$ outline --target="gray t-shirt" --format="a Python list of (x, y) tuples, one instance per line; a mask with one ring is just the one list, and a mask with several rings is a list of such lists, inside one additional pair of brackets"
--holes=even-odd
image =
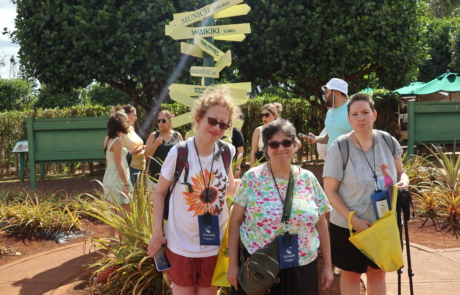
[[(366, 220), (372, 223), (376, 221), (376, 218), (371, 197), (377, 187), (370, 165), (372, 166), (377, 176), (378, 184), (383, 190), (388, 188), (397, 183), (397, 172), (394, 163), (394, 159), (401, 159), (403, 150), (395, 138), (392, 137), (395, 148), (394, 156), (379, 133), (374, 130), (374, 146), (364, 153), (345, 135), (338, 137), (337, 140), (345, 137), (348, 142), (349, 150), (349, 159), (345, 170), (343, 170), (343, 163), (341, 154), (336, 140), (334, 141), (328, 150), (323, 172), (323, 178), (327, 177), (331, 177), (340, 181), (338, 189), (338, 194), (344, 203), (350, 210), (355, 211), (358, 218)], [(338, 210), (331, 211), (330, 222), (336, 225), (344, 228), (348, 228), (348, 221), (340, 215)]]

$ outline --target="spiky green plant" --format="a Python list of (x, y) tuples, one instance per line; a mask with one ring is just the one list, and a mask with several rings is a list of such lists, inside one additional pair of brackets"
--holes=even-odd
[(456, 147), (456, 143), (454, 143), (453, 148), (453, 152), (449, 154), (442, 148), (436, 145), (432, 145), (432, 148), (427, 147), (428, 149), (435, 158), (441, 167), (437, 167), (436, 163), (428, 162), (432, 168), (435, 172), (437, 179), (436, 181), (442, 186), (446, 185), (450, 190), (456, 190), (459, 183), (458, 177), (460, 170), (460, 157), (455, 155)]
[[(156, 268), (151, 257), (147, 253), (147, 243), (152, 235), (153, 227), (153, 220), (151, 198), (150, 192), (146, 188), (148, 174), (144, 171), (138, 178), (138, 183), (131, 198), (129, 215), (113, 197), (114, 203), (107, 202), (102, 191), (94, 198), (94, 204), (90, 209), (90, 215), (115, 229), (121, 234), (121, 239), (113, 237), (106, 240), (96, 238), (92, 240), (101, 248), (107, 252), (102, 258), (91, 266), (99, 268), (94, 272), (90, 281), (92, 295), (97, 291), (106, 294), (113, 292), (113, 294), (169, 294), (170, 290), (161, 273)], [(98, 273), (114, 265), (121, 265), (111, 276), (105, 284), (94, 283), (93, 278), (97, 277)]]
[(433, 190), (427, 190), (425, 191), (421, 191), (415, 194), (415, 197), (418, 201), (418, 213), (422, 216), (429, 218), (434, 218), (438, 216), (438, 211), (439, 213), (441, 203), (438, 194)]

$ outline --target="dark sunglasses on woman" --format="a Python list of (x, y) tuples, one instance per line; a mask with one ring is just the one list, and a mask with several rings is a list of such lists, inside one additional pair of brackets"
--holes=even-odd
[(166, 119), (158, 119), (157, 121), (158, 125), (160, 123), (166, 123), (167, 122)]
[(261, 113), (260, 116), (261, 118), (266, 117), (267, 118), (272, 114), (269, 112), (265, 113)]
[(294, 142), (293, 140), (288, 140), (286, 139), (281, 142), (273, 141), (272, 141), (268, 143), (268, 146), (273, 149), (276, 149), (281, 145), (286, 148), (287, 148), (291, 147)]
[(222, 122), (218, 122), (215, 118), (207, 117), (208, 119), (208, 124), (212, 126), (216, 126), (217, 124), (219, 125), (219, 129), (221, 130), (225, 130), (229, 129), (230, 125)]

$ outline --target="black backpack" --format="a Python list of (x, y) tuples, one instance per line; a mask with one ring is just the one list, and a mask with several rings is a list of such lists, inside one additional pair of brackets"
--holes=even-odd
[[(348, 162), (349, 154), (349, 145), (348, 141), (346, 137), (343, 137), (339, 139), (338, 138), (337, 142), (339, 150), (340, 151), (343, 163), (343, 170), (345, 170)], [(393, 155), (395, 154), (396, 148), (392, 139), (392, 136), (388, 133), (384, 131), (376, 130), (375, 130), (377, 134), (381, 134), (380, 135), (384, 140), (388, 148), (392, 154)]]
[[(163, 219), (168, 220), (169, 214), (169, 210), (171, 195), (173, 190), (181, 175), (183, 170), (185, 169), (183, 180), (182, 184), (188, 185), (189, 192), (193, 191), (192, 185), (187, 181), (188, 177), (189, 170), (188, 159), (188, 149), (186, 141), (182, 141), (177, 144), (178, 149), (178, 153), (175, 170), (173, 182), (166, 196), (165, 201), (163, 215)], [(224, 164), (225, 169), (226, 173), (232, 161), (231, 154), (228, 144), (219, 139), (218, 144), (218, 150), (213, 159), (216, 160), (221, 156)]]

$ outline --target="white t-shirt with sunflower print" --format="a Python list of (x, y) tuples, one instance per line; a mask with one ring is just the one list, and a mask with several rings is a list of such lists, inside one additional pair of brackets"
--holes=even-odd
[[(189, 172), (187, 182), (192, 185), (193, 191), (189, 191), (188, 186), (183, 183), (185, 168), (183, 171), (172, 193), (170, 203), (168, 220), (165, 233), (168, 247), (172, 252), (183, 256), (196, 258), (213, 256), (218, 254), (219, 246), (201, 246), (199, 236), (198, 215), (202, 215), (208, 211), (213, 215), (219, 215), (220, 237), (222, 241), (229, 215), (225, 194), (228, 188), (228, 182), (227, 173), (224, 169), (223, 159), (220, 155), (213, 164), (213, 154), (206, 157), (200, 157), (201, 165), (203, 169), (202, 173), (193, 141), (193, 137), (187, 139)], [(173, 182), (178, 150), (176, 145), (170, 151), (163, 164), (161, 171), (161, 176)], [(210, 179), (209, 189), (210, 203), (203, 201), (202, 195), (205, 191)], [(233, 145), (228, 145), (231, 152), (230, 162), (235, 154), (235, 149)], [(218, 148), (217, 143), (215, 143), (215, 151), (217, 154)]]
[[(243, 243), (250, 254), (269, 245), (275, 237), (283, 233), (281, 222), (282, 214), (284, 209), (279, 194), (284, 202), (288, 184), (288, 180), (276, 179), (276, 183), (279, 189), (278, 193), (271, 173), (267, 167), (267, 163), (251, 169), (244, 175), (233, 199), (235, 203), (245, 207), (245, 217), (240, 228), (240, 236)], [(322, 188), (312, 172), (301, 168), (293, 189), (293, 200), (289, 225), (289, 233), (298, 234), (299, 256), (299, 266), (306, 265), (316, 259), (318, 255), (317, 251), (320, 245), (319, 235), (315, 227), (321, 215), (333, 210)]]

